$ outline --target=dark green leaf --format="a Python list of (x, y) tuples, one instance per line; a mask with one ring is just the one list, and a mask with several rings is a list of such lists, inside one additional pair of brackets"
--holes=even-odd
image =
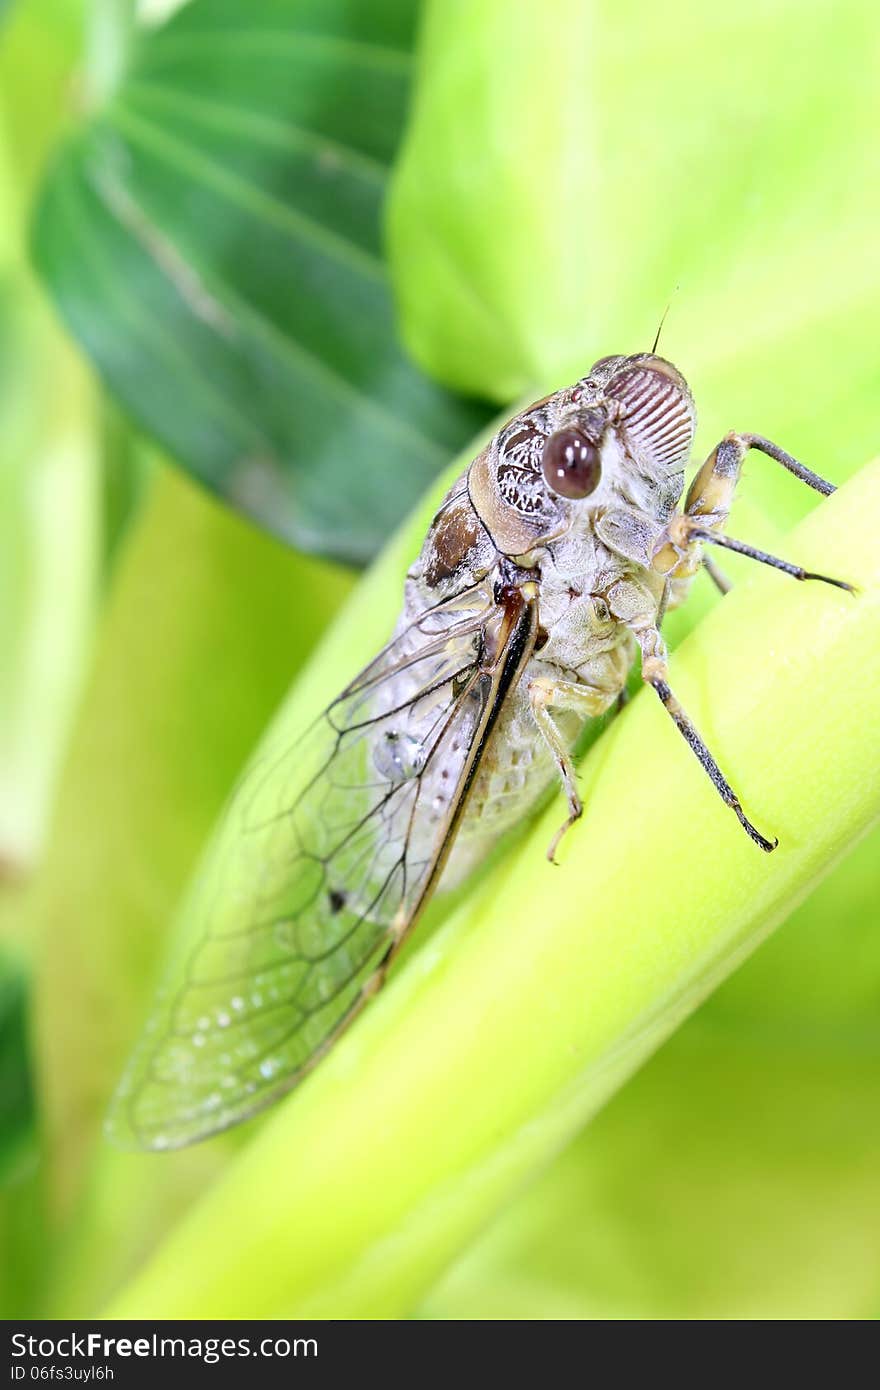
[(438, 470), (485, 419), (483, 411), (434, 386), (407, 361), (398, 344), (379, 236), (386, 179), (407, 107), (415, 0), (379, 0), (368, 6), (328, 0), (196, 0), (162, 29), (142, 39), (129, 76), (107, 109), (67, 145), (48, 179), (35, 225), (35, 255), (67, 321), (128, 411), (192, 472), (238, 507), (293, 543), (359, 561), (369, 556)]
[(0, 1180), (5, 1179), (10, 1168), (14, 1166), (33, 1135), (34, 1119), (34, 1100), (31, 1082), (27, 1033), (27, 1002), (26, 981), (18, 970), (0, 962)]

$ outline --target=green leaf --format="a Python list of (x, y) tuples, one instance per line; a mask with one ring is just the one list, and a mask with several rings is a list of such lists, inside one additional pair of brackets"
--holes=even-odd
[(600, 277), (602, 207), (596, 199), (600, 162), (596, 139), (599, 98), (591, 62), (597, 6), (580, 0), (555, 0), (539, 5), (512, 5), (502, 0), (427, 0), (420, 38), (418, 75), (410, 121), (393, 178), (388, 211), (390, 259), (405, 339), (416, 359), (437, 378), (464, 390), (481, 390), (501, 403), (531, 390), (563, 361), (568, 364), (581, 341), (593, 344), (597, 307), (587, 295)]
[[(816, 1047), (825, 1043), (834, 1056), (849, 1048), (857, 1052), (880, 1042), (877, 1000), (880, 993), (880, 933), (877, 929), (877, 904), (880, 900), (880, 832), (879, 828), (867, 836), (788, 919), (783, 929), (708, 1001), (704, 1009), (718, 1028), (764, 1037), (772, 1048), (810, 1039)], [(815, 815), (824, 813), (817, 805)]]
[(19, 1162), (26, 1147), (32, 1144), (34, 1137), (34, 1099), (31, 1081), (27, 1029), (27, 984), (24, 972), (0, 957), (0, 1185), (4, 1182), (10, 1171)]
[[(747, 0), (733, 7), (682, 0), (648, 7), (639, 0), (549, 0), (538, 6), (512, 6), (504, 0), (428, 0), (413, 111), (389, 197), (390, 261), (406, 340), (420, 364), (448, 385), (502, 399), (577, 378), (599, 355), (648, 349), (670, 300), (660, 349), (683, 369), (694, 390), (708, 448), (730, 427), (785, 434), (786, 446), (838, 481), (874, 454), (878, 440), (876, 326), (880, 312), (880, 265), (875, 248), (880, 206), (874, 134), (880, 121), (880, 85), (873, 79), (880, 46), (880, 13), (857, 0), (803, 5), (794, 0)], [(754, 487), (779, 517), (798, 518), (807, 506), (783, 478), (756, 481)]]
[(195, 0), (162, 28), (141, 37), (130, 72), (106, 109), (71, 140), (50, 172), (34, 228), (35, 257), (67, 322), (127, 411), (192, 473), (261, 524), (301, 547), (363, 561), (486, 416), (481, 408), (461, 402), (420, 375), (398, 347), (380, 240), (380, 217), (388, 173), (407, 108), (415, 0), (386, 0), (366, 6), (319, 0)]
[(821, 1035), (775, 1047), (766, 1039), (712, 1026), (702, 1012), (668, 1042), (520, 1200), (473, 1246), (429, 1295), (418, 1314), (443, 1319), (801, 1320), (874, 1319), (880, 1304), (880, 1252), (876, 1238), (877, 1173), (880, 1157), (876, 1043), (841, 1054)]
[(0, 646), (4, 655), (0, 670), (0, 880), (26, 873), (38, 857), (44, 838), (58, 769), (81, 682), (93, 612), (98, 567), (97, 458), (92, 428), (89, 383), (33, 296), (33, 286), (15, 276), (5, 283), (0, 269), (0, 298), (8, 285), (10, 296), (7, 343), (15, 361), (9, 382), (0, 383)]
[(52, 97), (68, 76), (77, 41), (70, 4), (63, 0), (36, 0), (13, 11), (0, 44), (0, 350), (0, 763), (0, 881), (29, 871), (40, 854), (63, 748), (81, 681), (93, 615), (99, 561), (98, 456), (94, 429), (92, 384), (82, 363), (53, 319), (26, 259), (24, 225), (36, 168), (60, 118)]
[(873, 1222), (880, 1143), (876, 1097), (880, 947), (875, 908), (880, 895), (880, 827), (875, 828), (837, 865), (775, 934), (714, 993), (529, 1189), (469, 1248), (429, 1294), (419, 1314), (436, 1318), (871, 1318), (880, 1304), (880, 1257)]
[(0, 1191), (0, 1241), (4, 1254), (0, 1267), (0, 1316), (4, 1319), (31, 1319), (40, 1315), (43, 1307), (43, 1294), (47, 1264), (52, 1255), (46, 1239), (44, 1196), (39, 1168), (35, 1165), (25, 1164), (13, 1176), (9, 1186)]
[[(731, 594), (675, 654), (674, 686), (740, 787), (755, 818), (780, 836), (780, 848), (767, 858), (743, 835), (655, 700), (643, 694), (595, 747), (582, 767), (586, 815), (564, 844), (562, 870), (548, 868), (543, 853), (560, 816), (554, 804), (409, 963), (296, 1094), (286, 1101), (112, 1307), (114, 1316), (398, 1316), (407, 1313), (456, 1252), (542, 1167), (719, 981), (779, 922), (880, 814), (880, 776), (863, 752), (880, 741), (876, 690), (880, 675), (880, 561), (874, 539), (880, 518), (880, 465), (874, 463), (787, 537), (787, 551), (799, 563), (845, 574), (861, 586), (859, 597), (787, 583), (778, 574), (758, 573)], [(300, 727), (373, 644), (381, 596), (394, 590), (412, 548), (414, 529), (401, 537), (357, 595), (285, 710), (273, 736)], [(815, 738), (817, 708), (822, 710), (822, 742)], [(785, 651), (785, 661), (769, 662), (766, 652)]]

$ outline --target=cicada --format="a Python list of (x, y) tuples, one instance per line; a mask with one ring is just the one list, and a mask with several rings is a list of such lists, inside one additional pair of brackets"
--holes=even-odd
[(723, 546), (802, 580), (825, 579), (728, 536), (724, 529), (745, 456), (757, 449), (823, 495), (834, 488), (773, 443), (757, 434), (730, 433), (710, 452), (681, 503), (695, 428), (693, 395), (679, 370), (654, 352), (602, 358), (582, 379), (510, 418), (460, 476), (440, 505), (405, 583), (403, 610), (389, 643), (347, 686), (299, 743), (270, 752), (253, 767), (231, 802), (220, 859), (236, 865), (227, 890), (216, 872), (187, 961), (160, 1005), (120, 1089), (109, 1127), (116, 1136), (156, 1150), (188, 1144), (251, 1116), (292, 1088), (329, 1048), (377, 990), (433, 892), (456, 886), (559, 781), (568, 810), (548, 852), (552, 859), (561, 834), (582, 815), (572, 751), (585, 727), (619, 701), (635, 659), (714, 787), (759, 850), (769, 852), (776, 845), (751, 822), (726, 776), (673, 692), (661, 626), (665, 611), (682, 601), (701, 564), (725, 587), (706, 549)]

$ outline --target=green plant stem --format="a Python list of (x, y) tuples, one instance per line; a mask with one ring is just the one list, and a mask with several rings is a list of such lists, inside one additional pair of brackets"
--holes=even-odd
[[(779, 835), (779, 850), (767, 857), (745, 838), (652, 696), (643, 693), (592, 750), (581, 771), (587, 813), (562, 846), (562, 868), (548, 867), (543, 852), (562, 812), (555, 802), (437, 935), (427, 941), (330, 1057), (274, 1116), (108, 1310), (112, 1317), (404, 1316), (452, 1258), (556, 1152), (717, 983), (765, 937), (880, 814), (880, 777), (874, 752), (880, 744), (880, 463), (873, 463), (787, 537), (786, 554), (799, 563), (857, 582), (858, 597), (761, 572), (736, 589), (675, 653), (673, 685), (763, 830)], [(297, 724), (340, 669), (366, 656), (374, 634), (363, 618), (377, 591), (399, 577), (399, 544), (357, 594), (284, 716)]]

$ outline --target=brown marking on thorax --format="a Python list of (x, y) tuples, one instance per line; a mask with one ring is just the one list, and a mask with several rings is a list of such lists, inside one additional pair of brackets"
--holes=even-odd
[(480, 523), (468, 501), (464, 500), (444, 509), (434, 521), (430, 534), (424, 576), (429, 585), (434, 586), (459, 574), (474, 557), (481, 531)]

